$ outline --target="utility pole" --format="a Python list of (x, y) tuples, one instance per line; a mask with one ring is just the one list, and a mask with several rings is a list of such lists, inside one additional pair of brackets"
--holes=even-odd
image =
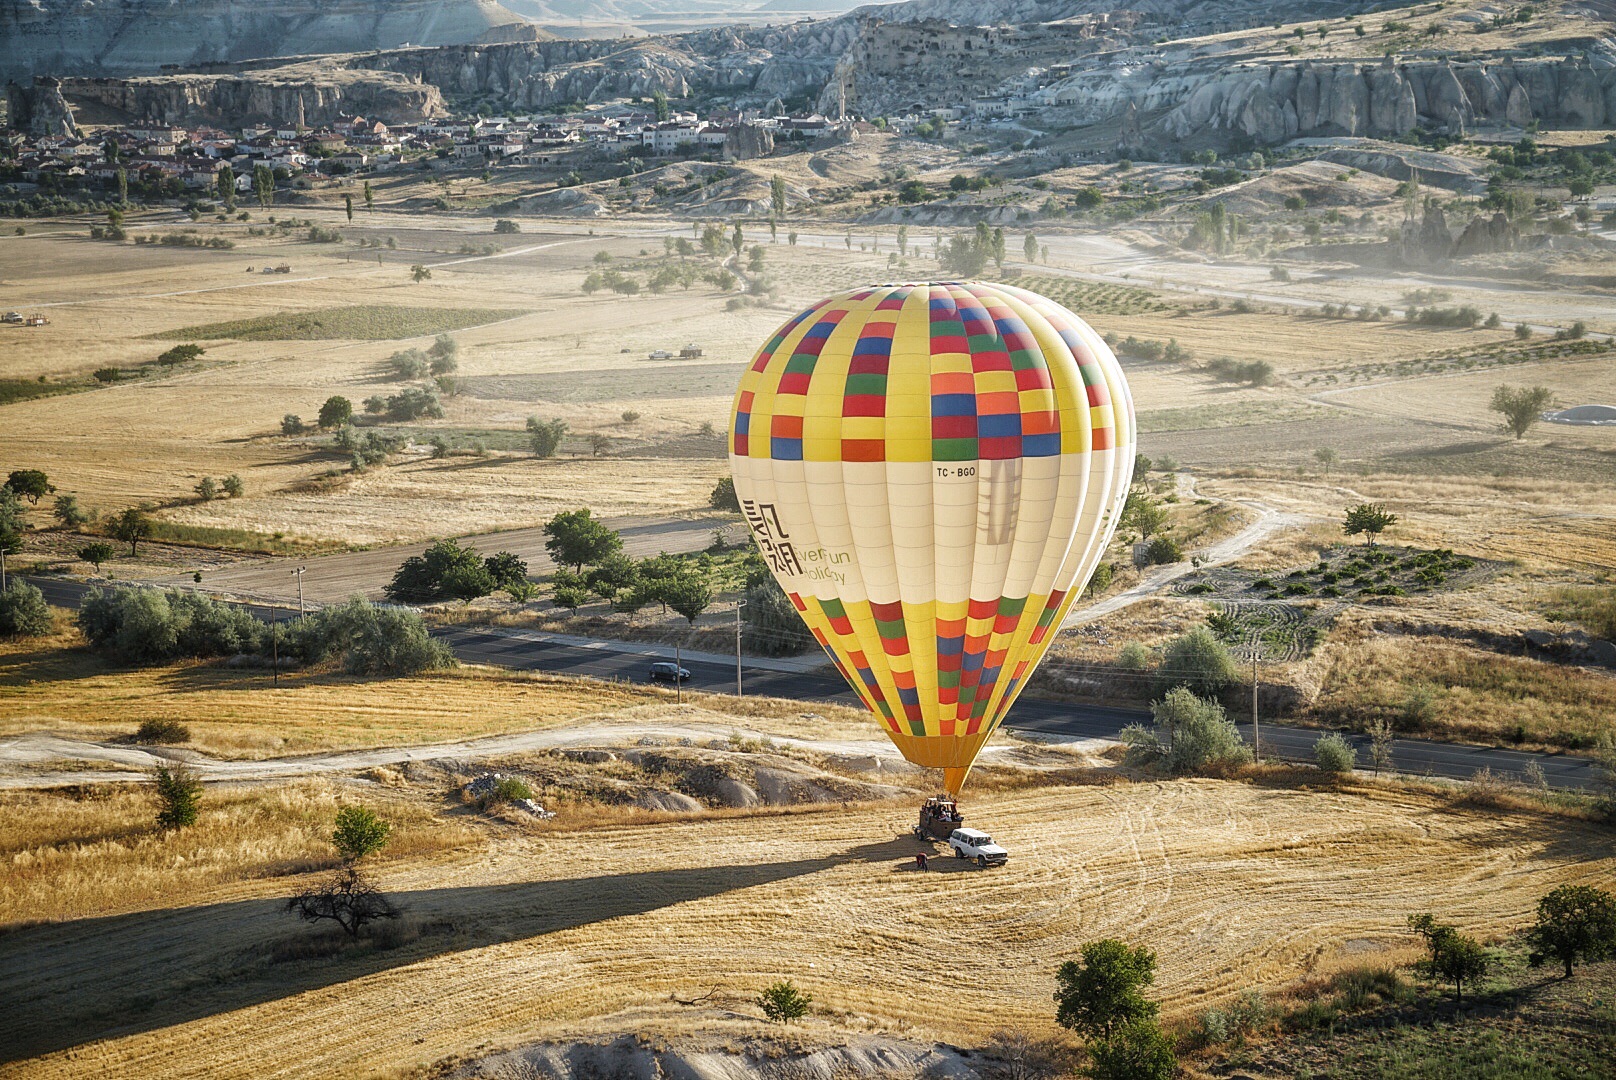
[(270, 622), (272, 642), (272, 684), (278, 688), (278, 631), (277, 610), (272, 601), (270, 605), (271, 618)]
[(289, 572), (296, 577), (297, 581), (299, 616), (300, 620), (304, 618), (303, 575), (306, 570), (306, 566), (299, 566)]
[(680, 645), (676, 642), (675, 649), (675, 669), (674, 676), (676, 687), (676, 704), (682, 704), (682, 692), (683, 674)]
[(748, 602), (743, 599), (736, 602), (735, 613), (736, 669), (736, 694), (738, 698), (743, 696), (742, 683), (742, 669), (741, 636), (742, 632), (741, 619), (741, 609)]
[(1254, 760), (1260, 762), (1260, 734), (1258, 712), (1258, 656), (1254, 650), (1252, 661), (1253, 670), (1252, 691), (1252, 712)]

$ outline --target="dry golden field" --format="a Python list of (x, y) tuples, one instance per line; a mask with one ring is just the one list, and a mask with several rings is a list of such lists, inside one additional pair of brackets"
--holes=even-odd
[[(1113, 935), (1153, 946), (1161, 959), (1156, 990), (1172, 1018), (1257, 986), (1277, 989), (1302, 977), (1409, 952), (1404, 916), (1429, 909), (1486, 938), (1519, 925), (1553, 883), (1608, 880), (1616, 861), (1608, 831), (1531, 814), (1467, 810), (1448, 797), (1357, 787), (1307, 791), (1240, 782), (1202, 781), (1024, 788), (980, 797), (970, 808), (1016, 855), (1004, 870), (913, 872), (908, 802), (571, 830), (472, 823), (433, 790), (302, 786), (210, 795), (224, 823), (163, 837), (141, 832), (136, 795), (75, 803), (72, 795), (4, 795), (7, 823), (26, 811), (39, 825), (3, 833), (12, 864), (69, 865), (61, 892), (31, 875), (17, 901), (54, 920), (0, 934), (0, 981), (11, 1004), (0, 1019), (0, 1040), (16, 1057), (0, 1075), (288, 1076), (397, 1075), (455, 1054), (632, 1030), (650, 1038), (761, 1033), (748, 998), (770, 980), (788, 976), (816, 999), (808, 1039), (872, 1032), (969, 1044), (1007, 1026), (1050, 1032), (1052, 969), (1086, 940)], [(360, 798), (407, 822), (413, 850), (382, 861), (376, 874), (408, 918), (361, 945), (343, 948), (292, 920), (276, 904), (328, 857), (311, 822), (343, 799)], [(93, 888), (98, 876), (140, 867), (121, 903), (106, 906)], [(669, 997), (692, 998), (718, 987), (706, 1007), (685, 1008)]]

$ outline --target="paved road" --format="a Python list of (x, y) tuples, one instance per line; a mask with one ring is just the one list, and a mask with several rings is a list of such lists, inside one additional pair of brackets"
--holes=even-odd
[[(644, 681), (650, 660), (674, 658), (671, 646), (605, 641), (584, 645), (538, 640), (492, 629), (453, 628), (434, 631), (463, 661), (522, 670), (540, 670), (558, 674), (636, 682)], [(1547, 754), (1399, 738), (1393, 745), (1393, 768), (1408, 775), (1468, 779), (1483, 767), (1506, 779), (1519, 779), (1529, 763), (1537, 763), (1551, 787), (1593, 789), (1598, 775), (1591, 759), (1561, 754)], [(1089, 738), (1114, 739), (1126, 724), (1150, 722), (1149, 711), (1022, 697), (1004, 726), (1013, 731), (1067, 740)], [(762, 668), (742, 661), (745, 692), (805, 701), (829, 701), (854, 706), (856, 699), (836, 674), (818, 671), (796, 672)], [(1309, 761), (1319, 731), (1264, 723), (1260, 731), (1262, 756)], [(684, 665), (691, 673), (690, 688), (719, 693), (733, 693), (735, 684), (734, 663), (684, 659)], [(54, 606), (76, 608), (88, 588), (80, 582), (56, 578), (31, 578)], [(1348, 735), (1360, 749), (1360, 761), (1368, 761), (1366, 738)], [(248, 606), (260, 618), (270, 617), (269, 608)], [(1251, 725), (1244, 724), (1241, 733), (1251, 742)]]
[[(314, 603), (342, 602), (355, 594), (380, 600), (383, 588), (406, 558), (423, 552), (428, 544), (418, 543), (294, 560), (283, 558), (267, 559), (208, 573), (205, 582), (210, 591), (238, 597), (294, 603), (298, 594), (293, 567), (304, 565), (303, 596)], [(721, 525), (736, 525), (734, 517), (708, 516), (696, 518), (605, 518), (605, 523), (622, 535), (626, 552), (637, 557), (649, 557), (661, 552), (680, 553), (703, 550), (711, 543), (714, 530)], [(544, 574), (555, 568), (544, 548), (546, 536), (539, 527), (460, 538), (486, 555), (508, 550), (527, 562), (531, 573)], [(164, 584), (191, 586), (190, 575), (163, 579)]]

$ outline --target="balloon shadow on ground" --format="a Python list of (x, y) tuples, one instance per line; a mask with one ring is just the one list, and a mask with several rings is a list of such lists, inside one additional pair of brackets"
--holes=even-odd
[(522, 940), (821, 872), (854, 861), (882, 864), (910, 853), (898, 840), (864, 845), (823, 858), (739, 865), (647, 871), (582, 878), (387, 893), (419, 928), (419, 936), (390, 949), (372, 941), (329, 949), (335, 955), (311, 957), (296, 941), (320, 934), (283, 910), (284, 899), (255, 899), (17, 927), (0, 932), (0, 1062), (20, 1060), (97, 1041), (153, 1031), (346, 982), (437, 957)]

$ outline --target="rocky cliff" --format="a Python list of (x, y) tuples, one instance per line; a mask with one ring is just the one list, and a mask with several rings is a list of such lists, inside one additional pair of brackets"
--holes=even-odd
[(415, 45), (457, 44), (481, 40), (495, 28), (525, 21), (491, 0), (210, 0), (0, 0), (0, 78), (18, 79), (36, 74), (106, 75), (155, 73), (165, 65), (187, 66), (268, 56), (287, 56)]
[(571, 101), (600, 101), (623, 96), (649, 96), (659, 89), (670, 97), (684, 97), (696, 90), (755, 95), (760, 99), (820, 90), (834, 69), (835, 57), (823, 54), (778, 56), (755, 35), (742, 36), (726, 29), (668, 37), (636, 40), (560, 40), (395, 51), (353, 58), (352, 63), (399, 73), (441, 89), (450, 98), (492, 97), (509, 108), (534, 109)]
[(6, 84), (6, 93), (10, 126), (36, 137), (76, 137), (79, 132), (71, 109), (62, 94), (60, 80), (45, 76), (34, 77), (29, 85), (20, 85), (14, 82)]
[(447, 113), (437, 87), (418, 83), (403, 75), (379, 71), (330, 71), (302, 65), (268, 72), (225, 75), (191, 75), (128, 79), (65, 79), (61, 91), (77, 107), (93, 106), (97, 119), (189, 125), (209, 124), (230, 128), (249, 122), (288, 122), (300, 117), (310, 125), (330, 123), (345, 114), (376, 118), (390, 124), (404, 124)]
[(1424, 60), (1401, 63), (1256, 63), (1229, 68), (1155, 65), (1089, 71), (1073, 81), (1080, 89), (1073, 112), (1092, 122), (1125, 113), (1131, 104), (1139, 116), (1155, 116), (1129, 136), (1146, 147), (1169, 144), (1224, 145), (1238, 136), (1263, 145), (1309, 134), (1384, 136), (1400, 135), (1419, 125), (1459, 133), (1479, 126), (1522, 127), (1535, 120), (1554, 126), (1594, 129), (1616, 121), (1616, 69), (1556, 58), (1531, 60), (1467, 61)]

